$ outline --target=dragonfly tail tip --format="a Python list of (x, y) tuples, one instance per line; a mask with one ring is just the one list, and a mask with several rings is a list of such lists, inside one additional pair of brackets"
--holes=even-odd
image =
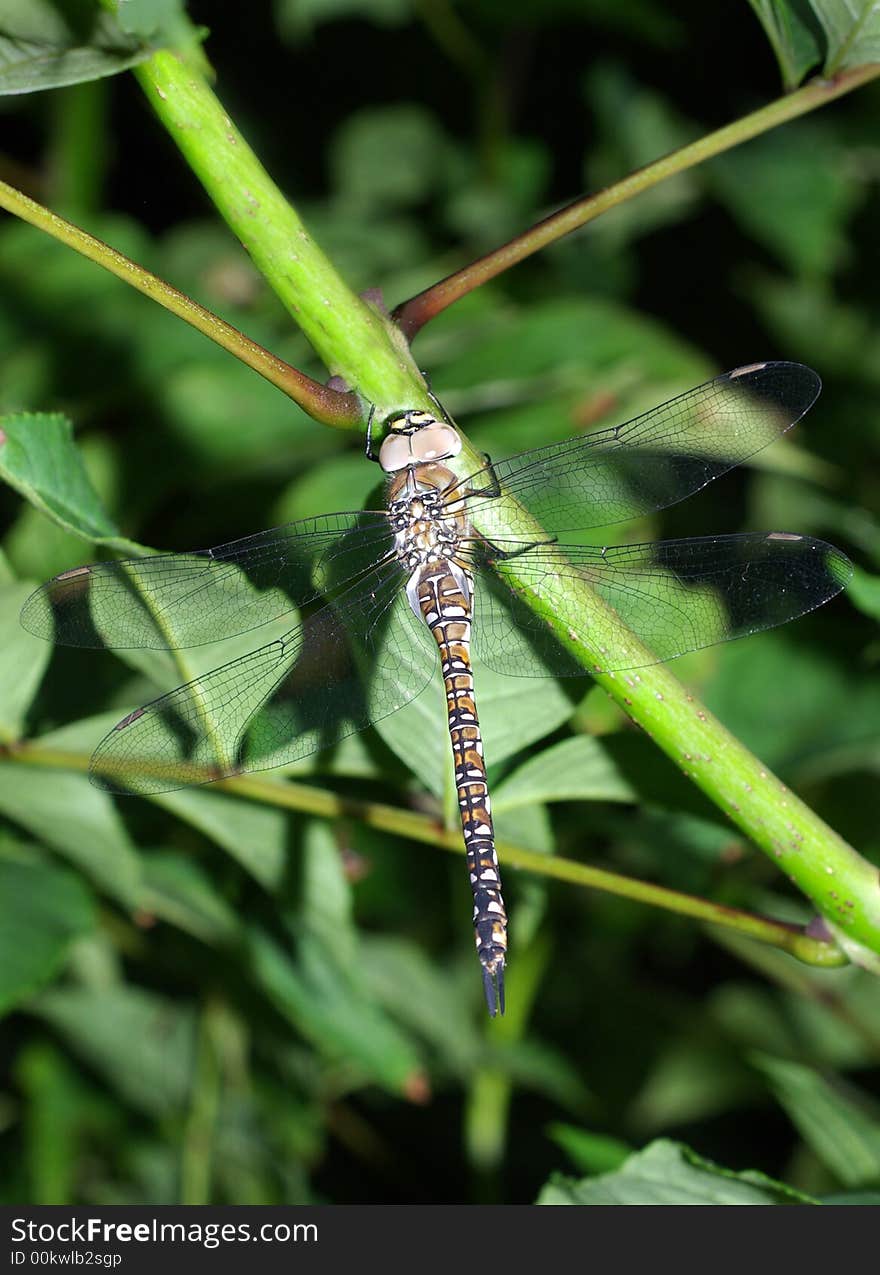
[(504, 968), (503, 964), (493, 969), (483, 966), (483, 976), (484, 990), (489, 1014), (493, 1019), (498, 1013), (503, 1017), (505, 1010), (504, 979)]

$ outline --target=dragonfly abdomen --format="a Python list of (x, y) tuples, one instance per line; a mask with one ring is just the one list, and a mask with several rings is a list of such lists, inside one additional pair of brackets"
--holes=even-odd
[(456, 785), (469, 875), (474, 901), (473, 920), (477, 951), (482, 966), (487, 1002), (491, 1014), (504, 1010), (503, 974), (507, 947), (507, 919), (502, 895), (479, 721), (477, 713), (470, 653), (472, 580), (458, 564), (440, 563), (422, 568), (416, 590), (420, 610), (439, 647), (445, 689)]

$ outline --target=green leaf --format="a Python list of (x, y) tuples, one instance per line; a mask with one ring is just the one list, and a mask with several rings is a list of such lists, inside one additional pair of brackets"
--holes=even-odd
[(214, 887), (208, 874), (190, 859), (171, 852), (154, 852), (144, 859), (144, 887), (141, 897), (140, 910), (149, 912), (206, 943), (214, 945), (229, 943), (238, 935), (239, 921), (233, 909)]
[(847, 588), (849, 598), (863, 613), (875, 619), (880, 620), (880, 576), (872, 575), (856, 566)]
[(221, 792), (202, 789), (183, 789), (178, 791), (154, 795), (152, 799), (160, 806), (191, 825), (224, 849), (267, 890), (276, 890), (281, 883), (286, 864), (287, 816), (283, 810), (241, 799)]
[(781, 132), (772, 132), (717, 158), (706, 170), (706, 178), (746, 232), (768, 248), (794, 274), (824, 277), (845, 261), (848, 245), (844, 230), (863, 195), (864, 187), (836, 136), (830, 132), (825, 122), (800, 122)]
[[(841, 1069), (869, 1065), (874, 1057), (871, 1042), (865, 1039), (862, 1025), (880, 1016), (880, 988), (877, 978), (855, 967), (844, 970), (813, 969), (794, 962), (787, 954), (742, 939), (731, 944), (729, 931), (722, 943), (763, 979), (779, 985), (780, 991), (755, 983), (723, 983), (704, 1004), (704, 1011), (721, 1032), (729, 1056), (731, 1040), (736, 1046), (735, 1055), (759, 1050), (765, 1055), (803, 1059), (822, 1069)], [(754, 901), (761, 912), (790, 920), (805, 920), (805, 911), (786, 917), (782, 896), (764, 897)]]
[(93, 926), (95, 918), (92, 898), (82, 882), (72, 872), (40, 863), (0, 861), (0, 1014), (5, 1014), (15, 1004), (28, 997), (50, 980), (61, 966), (71, 942), (75, 937)]
[[(475, 684), (477, 707), (481, 723), (487, 764), (496, 765), (554, 730), (571, 716), (573, 708), (565, 690), (557, 680), (540, 678), (518, 679), (505, 676), (475, 662)], [(448, 733), (446, 701), (439, 670), (429, 686), (415, 699), (398, 711), (376, 723), (374, 728), (388, 745), (431, 792), (442, 797), (452, 763)]]
[(825, 55), (823, 74), (830, 77), (845, 69), (880, 61), (880, 8), (875, 0), (749, 0), (762, 24), (775, 51), (787, 90), (795, 87), (809, 70)]
[(190, 1093), (195, 1052), (195, 1017), (190, 1008), (132, 985), (94, 988), (68, 987), (42, 995), (31, 1010), (59, 1033), (78, 1056), (95, 1068), (124, 1100), (151, 1116), (165, 1116), (182, 1112)]
[(483, 1044), (471, 1012), (474, 977), (473, 957), (470, 952), (461, 978), (428, 956), (412, 942), (394, 938), (366, 935), (362, 941), (360, 964), (372, 995), (402, 1023), (428, 1043), (445, 1065), (458, 1076), (469, 1079), (480, 1060)]
[[(304, 462), (326, 453), (332, 443), (323, 432), (317, 433), (311, 420), (293, 403), (279, 411), (278, 390), (217, 348), (197, 351), (162, 374), (155, 390), (159, 404), (178, 445), (197, 454), (208, 471), (233, 472), (237, 478), (285, 463)], [(247, 430), (240, 428), (241, 421), (248, 421)], [(340, 505), (325, 505), (320, 512)], [(372, 467), (364, 463), (364, 467), (372, 473)]]
[[(711, 373), (711, 364), (661, 324), (623, 305), (606, 300), (563, 297), (501, 312), (489, 323), (481, 316), (438, 375), (437, 394), (445, 404), (449, 387), (476, 387), (484, 404), (501, 409), (492, 412), (492, 434), (468, 430), (474, 442), (487, 443), (493, 458), (552, 441), (581, 428), (578, 417), (589, 409), (589, 425), (622, 421), (652, 407)], [(511, 432), (507, 404), (515, 389), (522, 398), (536, 397), (529, 414), (528, 432)], [(501, 369), (512, 368), (500, 404), (494, 402), (489, 392)], [(548, 395), (548, 378), (552, 378), (555, 396)], [(511, 349), (516, 351), (515, 363), (511, 364)], [(453, 410), (462, 411), (456, 397)]]
[[(585, 687), (585, 681), (576, 678), (574, 687), (567, 687), (553, 678), (515, 678), (500, 674), (475, 661), (475, 684), (488, 764), (497, 765), (552, 732), (569, 719), (574, 709), (571, 692), (580, 693)], [(446, 726), (445, 713), (441, 718), (442, 727)]]
[(567, 1153), (577, 1169), (588, 1174), (597, 1174), (615, 1171), (623, 1165), (631, 1153), (631, 1148), (619, 1139), (560, 1122), (555, 1122), (548, 1127), (548, 1136)]
[(340, 198), (362, 211), (411, 205), (423, 202), (436, 188), (449, 144), (428, 111), (418, 105), (392, 105), (356, 111), (334, 139), (332, 154), (334, 181)]
[(28, 1198), (36, 1204), (71, 1204), (77, 1196), (80, 1139), (95, 1122), (96, 1106), (93, 1090), (72, 1061), (41, 1032), (37, 1039), (23, 1048), (15, 1062), (15, 1081), (27, 1104), (21, 1128), (24, 1136), (24, 1154), (29, 1183)]
[(708, 1039), (699, 1030), (696, 1035), (681, 1034), (657, 1056), (641, 1088), (632, 1098), (629, 1115), (633, 1128), (644, 1134), (711, 1118), (736, 1108), (752, 1097), (755, 1087), (752, 1078), (724, 1041)]
[(331, 509), (350, 510), (385, 507), (381, 491), (377, 492), (377, 477), (372, 466), (367, 463), (363, 452), (338, 455), (325, 463), (312, 466), (304, 476), (289, 486), (273, 509), (273, 519), (280, 523), (321, 515)]
[(632, 1157), (616, 1172), (593, 1178), (578, 1180), (560, 1175), (553, 1177), (540, 1193), (537, 1204), (602, 1205), (739, 1205), (816, 1204), (816, 1200), (757, 1172), (735, 1173), (702, 1158), (685, 1145), (660, 1139)]
[(107, 515), (87, 476), (73, 439), (71, 422), (59, 414), (17, 413), (0, 418), (0, 477), (60, 526), (88, 540), (135, 553), (138, 547), (123, 539)]
[(117, 6), (118, 12), (117, 19), (122, 30), (129, 34), (145, 40), (164, 30), (168, 29), (185, 17), (185, 9), (183, 0), (123, 0)]
[[(18, 514), (6, 538), (6, 546), (19, 578), (42, 582), (66, 570), (82, 565), (85, 556), (94, 556), (90, 550), (84, 550), (81, 535), (65, 529), (32, 504), (21, 501)], [(104, 436), (93, 434), (78, 444), (86, 470), (107, 507), (107, 497), (115, 499), (118, 470), (112, 443)]]
[(586, 736), (576, 736), (550, 746), (518, 767), (496, 787), (493, 796), (493, 809), (500, 811), (534, 803), (576, 800), (631, 802), (636, 800), (636, 794), (598, 741)]
[(495, 789), (491, 786), (492, 810), (498, 841), (507, 841), (518, 846), (541, 853), (552, 853), (555, 845), (554, 829), (547, 806), (537, 804), (516, 806), (512, 809), (504, 809), (498, 810), (495, 801)]
[(772, 766), (816, 756), (847, 743), (876, 738), (876, 724), (880, 717), (880, 687), (876, 682), (857, 680), (853, 672), (818, 648), (797, 645), (792, 637), (776, 633), (756, 635), (746, 642), (732, 643), (721, 654), (716, 674), (704, 692), (704, 700), (734, 734), (749, 740), (750, 746)]
[(301, 901), (302, 922), (316, 940), (333, 953), (334, 959), (347, 974), (355, 975), (358, 965), (358, 936), (353, 917), (352, 885), (346, 876), (340, 847), (329, 824), (325, 821), (310, 820), (303, 839)]
[(824, 72), (826, 76), (831, 76), (842, 70), (880, 61), (880, 4), (875, 0), (810, 0), (811, 5), (825, 32), (828, 48)]
[[(616, 63), (595, 62), (584, 77), (584, 91), (596, 122), (596, 136), (591, 139), (586, 168), (587, 184), (590, 189), (599, 189), (619, 179), (622, 173), (633, 171), (693, 140), (698, 131), (694, 124), (681, 118), (666, 100)], [(620, 205), (598, 220), (591, 233), (601, 239), (605, 251), (620, 252), (627, 242), (686, 216), (700, 196), (700, 180), (694, 172), (683, 172), (640, 194), (639, 198)], [(578, 248), (582, 251), (586, 241), (582, 240)]]
[(61, 5), (48, 0), (3, 0), (0, 4), (0, 94), (15, 94), (60, 87), (116, 74), (147, 59), (157, 46), (129, 33), (114, 15), (103, 11), (99, 6)]
[[(200, 699), (200, 684), (194, 679), (253, 651), (283, 635), (292, 624), (290, 600), (273, 589), (258, 590), (240, 573), (213, 592), (216, 608), (213, 613), (214, 633), (224, 629), (232, 635), (228, 639), (199, 645), (204, 629), (200, 612), (185, 605), (186, 596), (173, 598), (162, 607), (155, 604), (149, 581), (140, 573), (140, 561), (129, 562), (125, 573), (105, 580), (105, 586), (92, 600), (91, 619), (111, 647), (119, 640), (118, 616), (124, 613), (127, 623), (137, 628), (138, 639), (155, 643), (155, 649), (122, 646), (117, 652), (120, 659), (143, 672), (165, 690), (184, 684), (192, 696), (195, 710), (203, 723), (199, 751), (188, 758), (185, 743), (169, 721), (159, 721), (140, 760), (147, 766), (154, 761), (166, 762), (173, 756), (205, 764), (221, 754), (222, 733), (218, 729), (223, 706)], [(51, 621), (51, 608), (44, 595), (37, 595), (24, 622), (37, 631), (45, 631)], [(187, 595), (186, 557), (180, 554), (173, 582), (180, 594)], [(236, 632), (241, 618), (258, 622), (268, 615), (257, 636), (252, 631)], [(268, 697), (277, 683), (277, 673), (263, 676), (264, 694)], [(249, 687), (253, 705), (260, 704), (255, 682)], [(95, 731), (90, 740), (90, 753), (102, 737)], [(242, 723), (248, 719), (247, 707), (242, 709)]]
[(423, 1085), (419, 1060), (408, 1041), (378, 1007), (365, 998), (362, 990), (355, 987), (339, 968), (332, 951), (305, 935), (298, 945), (300, 960), (295, 964), (286, 950), (265, 932), (255, 929), (251, 936), (251, 975), (283, 1015), (309, 1040), (333, 1061), (358, 1070), (367, 1079), (397, 1093), (413, 1093)]
[(0, 766), (0, 811), (39, 838), (75, 865), (97, 885), (129, 909), (140, 902), (141, 863), (110, 797), (90, 784), (86, 775), (4, 761)]
[(398, 26), (410, 19), (413, 9), (413, 0), (277, 0), (277, 20), (283, 33), (290, 38), (301, 38), (322, 24), (352, 17), (364, 17), (379, 26)]
[(807, 5), (796, 0), (748, 0), (764, 28), (778, 61), (786, 91), (795, 88), (803, 78), (822, 58), (823, 46), (815, 19)]
[(880, 1184), (880, 1111), (874, 1102), (853, 1087), (822, 1076), (813, 1069), (798, 1063), (760, 1055), (756, 1059), (758, 1067), (766, 1075), (775, 1094), (804, 1139), (823, 1163), (846, 1187), (855, 1188)]
[(845, 1192), (821, 1197), (820, 1202), (824, 1204), (839, 1205), (868, 1205), (875, 1206), (880, 1205), (880, 1192), (863, 1191), (865, 1192)]
[(51, 654), (51, 646), (27, 633), (19, 624), (18, 617), (22, 605), (35, 586), (4, 580), (0, 585), (0, 742), (12, 742), (20, 737), (24, 718), (39, 685)]

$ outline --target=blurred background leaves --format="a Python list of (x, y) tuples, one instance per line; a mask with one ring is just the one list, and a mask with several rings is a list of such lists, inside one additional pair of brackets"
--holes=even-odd
[[(566, 1171), (540, 1198), (622, 1203), (659, 1181), (721, 1201), (877, 1200), (880, 989), (863, 970), (819, 971), (619, 899), (507, 873), (515, 942), (508, 1018), (488, 1025), (474, 974), (463, 863), (346, 818), (329, 823), (208, 790), (115, 804), (76, 770), (0, 762), (1, 1198), (60, 1203), (534, 1200), (552, 1171)], [(431, 324), (414, 347), (437, 395), (494, 457), (626, 418), (725, 368), (771, 356), (811, 362), (826, 381), (823, 397), (795, 433), (705, 495), (617, 534), (628, 539), (774, 528), (828, 536), (853, 556), (859, 569), (849, 595), (786, 630), (679, 660), (679, 672), (732, 729), (864, 854), (880, 861), (874, 792), (880, 760), (878, 577), (880, 570), (879, 88), (875, 85), (660, 186), (478, 291)], [(722, 4), (548, 0), (509, 7), (492, 0), (282, 0), (250, 8), (192, 2), (225, 104), (353, 286), (380, 287), (390, 307), (567, 200), (771, 99), (829, 52), (847, 65), (840, 5)], [(0, 229), (0, 408), (4, 417), (0, 741), (28, 738), (82, 760), (120, 713), (155, 693), (157, 669), (91, 652), (50, 651), (16, 626), (28, 585), (95, 556), (97, 542), (185, 549), (224, 541), (289, 518), (376, 503), (379, 481), (353, 438), (319, 427), (252, 372), (119, 282), (30, 227), (5, 218)], [(503, 681), (481, 673), (501, 836), (792, 920), (808, 920), (801, 899), (598, 691)], [(127, 76), (1, 100), (0, 176), (82, 224), (311, 374), (323, 374), (280, 306), (211, 209)], [(441, 722), (427, 700), (295, 774), (334, 791), (443, 814), (449, 796)], [(138, 57), (180, 7), (141, 4), (115, 53)], [(49, 431), (55, 463), (37, 482), (19, 442), (24, 427)], [(62, 529), (33, 504), (37, 486), (69, 515)], [(726, 1175), (708, 1161), (785, 1180)]]

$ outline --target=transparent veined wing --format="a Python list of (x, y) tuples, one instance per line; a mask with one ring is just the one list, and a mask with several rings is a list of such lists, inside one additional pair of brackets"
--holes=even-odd
[[(735, 369), (685, 393), (621, 425), (528, 451), (491, 466), (503, 492), (517, 499), (549, 534), (606, 526), (673, 505), (764, 448), (794, 425), (814, 402), (822, 386), (819, 376), (807, 366), (789, 362), (768, 362)], [(469, 505), (480, 532), (496, 544), (518, 535), (534, 538), (534, 531), (504, 502), (479, 494), (470, 498)], [(488, 492), (487, 474), (481, 471), (458, 484), (462, 491)]]
[(402, 588), (404, 576), (396, 560), (387, 562), (316, 610), (281, 639), (269, 643), (178, 688), (127, 715), (100, 743), (90, 763), (93, 783), (109, 791), (149, 794), (210, 782), (220, 778), (287, 765), (334, 744), (404, 706), (425, 688), (437, 665), (437, 650), (427, 628), (415, 619)]
[(319, 595), (330, 576), (337, 585), (353, 578), (389, 553), (392, 541), (387, 515), (380, 511), (333, 514), (292, 523), (205, 550), (102, 562), (64, 572), (40, 587), (24, 604), (20, 621), (29, 632), (65, 646), (129, 648), (186, 648), (217, 641), (276, 620)]
[[(784, 624), (818, 607), (841, 591), (853, 570), (845, 554), (820, 539), (785, 533), (747, 533), (601, 548), (559, 545), (536, 546), (516, 559), (515, 568), (524, 590), (588, 586), (616, 613), (622, 623), (649, 650), (626, 656), (626, 635), (621, 636), (621, 652), (600, 652), (592, 666), (597, 671), (614, 671), (658, 663), (698, 649)], [(482, 570), (475, 590), (474, 654), (496, 671), (515, 676), (584, 676), (585, 668), (557, 640), (547, 623), (531, 611), (515, 588)], [(593, 621), (588, 605), (582, 606), (571, 633), (588, 643)]]

